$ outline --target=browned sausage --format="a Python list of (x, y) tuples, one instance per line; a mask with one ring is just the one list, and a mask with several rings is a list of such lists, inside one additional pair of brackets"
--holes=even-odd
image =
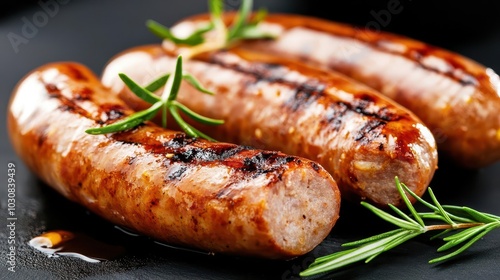
[[(201, 94), (186, 85), (178, 99), (196, 111), (208, 116), (226, 120), (224, 125), (201, 129), (220, 140), (276, 150), (305, 157), (318, 162), (330, 172), (339, 185), (343, 197), (359, 200), (365, 199), (380, 205), (392, 204), (403, 205), (394, 183), (394, 176), (398, 176), (418, 194), (423, 194), (436, 169), (437, 157), (435, 142), (430, 132), (412, 113), (365, 86), (356, 83), (342, 76), (312, 69), (302, 65), (242, 51), (238, 52), (219, 52), (194, 60), (184, 62), (185, 69), (194, 75), (207, 87), (217, 93), (214, 97)], [(136, 98), (119, 79), (117, 73), (123, 72), (144, 85), (173, 67), (175, 59), (158, 46), (147, 46), (129, 50), (113, 59), (105, 69), (102, 80), (131, 105), (141, 109), (149, 105)]]
[(273, 258), (289, 258), (309, 252), (327, 236), (338, 217), (340, 199), (337, 187), (330, 175), (320, 166), (312, 161), (272, 151), (265, 151), (224, 143), (215, 143), (188, 137), (182, 133), (163, 129), (149, 122), (126, 132), (94, 136), (84, 133), (86, 129), (110, 123), (129, 115), (132, 111), (108, 89), (85, 67), (72, 63), (60, 63), (44, 66), (34, 71), (19, 83), (13, 94), (8, 111), (8, 130), (14, 149), (33, 172), (67, 198), (80, 204), (110, 221), (162, 241), (217, 252)]
[[(270, 28), (280, 34), (276, 40), (245, 42), (240, 47), (298, 60), (312, 65), (341, 72), (376, 89), (412, 111), (429, 127), (434, 134), (440, 150), (463, 166), (474, 168), (485, 166), (500, 159), (500, 79), (494, 71), (458, 54), (448, 51), (414, 40), (393, 34), (370, 31), (328, 21), (304, 16), (272, 14), (266, 17), (266, 28)], [(189, 24), (182, 24), (183, 32), (189, 32)], [(203, 20), (203, 15), (188, 20)]]

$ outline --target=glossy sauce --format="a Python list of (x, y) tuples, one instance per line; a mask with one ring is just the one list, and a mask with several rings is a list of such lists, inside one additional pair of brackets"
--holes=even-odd
[(125, 248), (121, 246), (113, 245), (108, 244), (95, 239), (82, 233), (71, 232), (63, 230), (55, 230), (53, 231), (46, 232), (39, 236), (35, 237), (28, 242), (30, 246), (52, 258), (55, 257), (65, 256), (78, 258), (93, 263), (97, 263), (103, 261), (114, 260), (125, 254)]

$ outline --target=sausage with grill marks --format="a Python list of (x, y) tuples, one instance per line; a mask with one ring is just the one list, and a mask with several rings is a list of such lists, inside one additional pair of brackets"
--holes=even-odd
[[(333, 22), (305, 16), (284, 14), (271, 14), (266, 17), (263, 27), (279, 34), (276, 40), (262, 40), (242, 42), (238, 47), (296, 60), (321, 68), (340, 72), (374, 88), (412, 111), (428, 126), (435, 136), (440, 151), (460, 165), (471, 168), (482, 167), (500, 160), (500, 77), (491, 69), (458, 54), (408, 38), (394, 34), (373, 31)], [(189, 33), (195, 25), (207, 19), (205, 15), (191, 17), (180, 23), (173, 31)], [(232, 19), (229, 14), (226, 20)]]
[(197, 248), (213, 252), (283, 259), (305, 254), (321, 242), (328, 234), (338, 218), (340, 199), (336, 183), (321, 166), (309, 160), (272, 151), (266, 151), (225, 143), (215, 143), (188, 137), (182, 133), (164, 129), (148, 122), (128, 131), (103, 135), (90, 135), (85, 133), (85, 129), (111, 123), (134, 112), (106, 88), (100, 82), (87, 68), (75, 63), (60, 63), (44, 66), (34, 71), (19, 83), (12, 96), (8, 111), (8, 131), (15, 150), (30, 169), (45, 182), (67, 198), (82, 205), (112, 222), (165, 242)]
[[(222, 51), (201, 56), (194, 60), (184, 61), (184, 68), (199, 79), (201, 83), (216, 93), (214, 97), (201, 94), (185, 83), (182, 87), (184, 93), (177, 96), (179, 100), (196, 111), (208, 116), (225, 120), (225, 124), (214, 127), (199, 127), (205, 132), (220, 140), (280, 151), (305, 157), (318, 162), (330, 172), (338, 184), (343, 197), (353, 200), (367, 200), (380, 205), (392, 204), (402, 206), (401, 198), (394, 184), (394, 177), (399, 176), (418, 196), (424, 193), (435, 171), (437, 164), (437, 154), (434, 139), (429, 131), (412, 113), (374, 91), (343, 76), (311, 68), (285, 59), (240, 50), (236, 51)], [(135, 97), (124, 85), (117, 74), (123, 72), (142, 84), (146, 84), (163, 74), (172, 70), (175, 62), (175, 56), (157, 45), (140, 47), (118, 54), (105, 68), (102, 81), (135, 109), (143, 109), (149, 105)]]

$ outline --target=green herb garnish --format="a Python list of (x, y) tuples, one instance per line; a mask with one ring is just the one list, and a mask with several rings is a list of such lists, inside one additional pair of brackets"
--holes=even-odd
[[(210, 22), (206, 25), (196, 30), (190, 35), (185, 38), (179, 38), (173, 35), (170, 29), (153, 20), (149, 20), (145, 23), (152, 33), (165, 40), (170, 41), (177, 45), (186, 45), (190, 47), (186, 53), (189, 58), (204, 52), (227, 48), (241, 40), (254, 39), (260, 39), (275, 38), (276, 35), (261, 29), (259, 25), (267, 15), (267, 11), (261, 8), (255, 15), (252, 20), (249, 19), (253, 4), (253, 0), (243, 0), (239, 10), (233, 22), (230, 26), (226, 26), (223, 21), (222, 17), (224, 10), (224, 5), (222, 0), (209, 0), (208, 4), (210, 13)], [(214, 35), (209, 42), (203, 37), (208, 31), (214, 31)]]
[[(214, 119), (203, 116), (193, 111), (176, 100), (182, 79), (189, 83), (199, 91), (203, 93), (213, 95), (213, 93), (205, 88), (189, 73), (183, 72), (182, 67), (182, 56), (179, 56), (176, 62), (175, 71), (172, 79), (170, 79), (171, 74), (164, 75), (158, 78), (145, 87), (141, 87), (126, 75), (120, 72), (119, 77), (134, 94), (143, 100), (153, 105), (145, 110), (133, 114), (128, 117), (109, 125), (103, 127), (87, 129), (85, 132), (93, 135), (124, 131), (135, 127), (142, 123), (155, 117), (160, 110), (162, 110), (162, 126), (166, 128), (167, 122), (167, 111), (171, 113), (173, 117), (182, 129), (191, 137), (200, 137), (209, 140), (216, 141), (190, 125), (182, 119), (179, 110), (186, 114), (190, 118), (201, 123), (211, 125), (215, 125), (224, 124), (223, 120)], [(162, 96), (158, 96), (152, 93), (165, 86)]]
[[(432, 204), (422, 199), (414, 193), (396, 177), (396, 186), (410, 212), (410, 216), (392, 205), (388, 205), (399, 217), (392, 215), (365, 202), (361, 202), (362, 205), (379, 217), (400, 228), (394, 230), (357, 241), (343, 244), (343, 247), (355, 247), (326, 256), (318, 258), (305, 270), (299, 274), (304, 277), (316, 275), (334, 270), (363, 260), (367, 263), (379, 255), (415, 237), (430, 231), (442, 231), (430, 239), (441, 238), (447, 243), (437, 249), (438, 252), (445, 252), (461, 244), (459, 248), (443, 256), (430, 260), (429, 263), (435, 263), (448, 260), (463, 252), (481, 238), (494, 229), (500, 228), (500, 217), (466, 207), (448, 206), (441, 205), (437, 200), (431, 188), (428, 189)], [(433, 212), (418, 213), (409, 200), (405, 192), (409, 194)], [(429, 225), (425, 225), (424, 220), (430, 220), (435, 223)], [(460, 230), (457, 234), (448, 234), (454, 230)], [(436, 221), (445, 223), (436, 223)]]

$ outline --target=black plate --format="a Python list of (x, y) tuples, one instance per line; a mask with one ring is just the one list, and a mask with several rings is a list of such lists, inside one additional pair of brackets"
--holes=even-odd
[[(16, 227), (15, 231), (16, 273), (7, 271), (8, 230), (4, 225), (0, 230), (0, 247), (2, 251), (1, 279), (58, 278), (99, 278), (222, 279), (294, 279), (315, 257), (338, 250), (341, 243), (368, 236), (391, 228), (357, 205), (343, 204), (340, 220), (328, 238), (311, 253), (291, 261), (273, 261), (191, 253), (163, 247), (146, 238), (132, 237), (124, 234), (111, 225), (76, 205), (67, 201), (38, 180), (26, 168), (13, 151), (6, 135), (5, 121), (1, 121), (0, 162), (4, 169), (0, 174), (1, 196), (0, 219), (2, 224), (7, 222), (7, 163), (16, 164)], [(206, 11), (205, 1), (96, 1), (42, 0), (40, 5), (37, 1), (3, 11), (0, 19), (1, 83), (0, 103), (5, 114), (8, 99), (15, 84), (29, 71), (48, 62), (67, 60), (81, 62), (100, 74), (105, 64), (113, 55), (132, 46), (160, 42), (144, 28), (144, 21), (150, 18), (169, 25), (186, 16)], [(273, 12), (290, 12), (324, 17), (329, 19), (382, 28), (414, 37), (459, 52), (495, 69), (500, 69), (500, 57), (496, 51), (500, 48), (499, 24), (492, 20), (498, 9), (497, 4), (475, 2), (474, 6), (460, 6), (445, 4), (424, 5), (416, 1), (372, 1), (369, 6), (358, 1), (327, 6), (325, 1), (276, 1), (256, 1), (256, 7), (265, 5)], [(500, 274), (500, 230), (486, 236), (466, 252), (452, 261), (437, 265), (428, 265), (427, 261), (438, 256), (435, 250), (441, 243), (428, 241), (426, 237), (418, 238), (380, 256), (368, 265), (359, 264), (326, 276), (338, 279), (415, 279), (469, 279), (473, 277), (496, 280)], [(500, 214), (499, 198), (500, 164), (477, 170), (463, 170), (442, 159), (432, 185), (442, 203), (465, 205), (496, 214)], [(118, 260), (93, 264), (71, 258), (48, 258), (26, 245), (30, 239), (45, 230), (62, 229), (81, 232), (112, 244), (120, 244), (126, 247), (128, 253)], [(390, 3), (403, 8), (397, 13), (390, 13), (390, 20), (386, 12)], [(240, 2), (227, 0), (228, 6), (235, 6)]]

